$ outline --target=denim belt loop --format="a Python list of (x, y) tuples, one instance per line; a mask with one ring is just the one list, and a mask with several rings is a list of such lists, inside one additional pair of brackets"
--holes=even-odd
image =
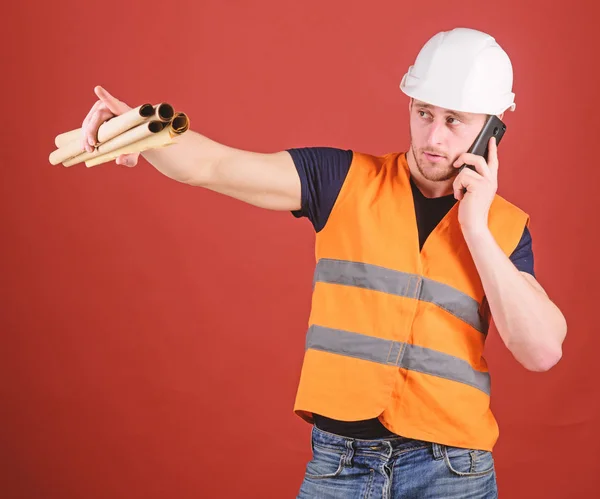
[(443, 447), (443, 446), (437, 443), (433, 443), (432, 445), (433, 455), (435, 460), (440, 460), (444, 458)]
[(344, 465), (348, 467), (352, 467), (352, 462), (354, 455), (355, 451), (354, 446), (354, 440), (350, 439), (349, 439), (345, 441), (346, 451), (343, 457), (343, 461)]
[(389, 460), (392, 456), (394, 451), (394, 447), (392, 443), (388, 440), (384, 440), (384, 445), (387, 451), (386, 454), (386, 458)]

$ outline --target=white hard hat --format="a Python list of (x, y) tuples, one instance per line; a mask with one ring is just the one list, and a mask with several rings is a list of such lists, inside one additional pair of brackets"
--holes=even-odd
[(414, 63), (403, 77), (400, 88), (408, 96), (436, 106), (457, 111), (498, 115), (509, 109), (513, 112), (516, 106), (512, 90), (513, 74), (511, 62), (507, 54), (498, 44), (493, 37), (483, 32), (467, 28), (457, 28), (450, 31), (437, 33), (423, 46)]

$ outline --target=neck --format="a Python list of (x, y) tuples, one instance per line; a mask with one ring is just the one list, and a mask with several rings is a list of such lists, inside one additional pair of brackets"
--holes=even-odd
[(425, 197), (430, 198), (436, 198), (452, 194), (453, 192), (453, 184), (455, 177), (442, 181), (435, 181), (429, 180), (422, 175), (417, 167), (416, 160), (413, 153), (412, 147), (410, 147), (406, 155), (407, 161), (412, 179), (413, 181)]

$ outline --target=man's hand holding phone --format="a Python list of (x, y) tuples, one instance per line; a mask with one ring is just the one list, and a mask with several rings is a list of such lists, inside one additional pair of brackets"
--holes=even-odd
[(473, 166), (474, 170), (470, 168), (463, 168), (456, 178), (453, 185), (455, 199), (460, 201), (459, 210), (459, 219), (463, 232), (467, 231), (475, 233), (488, 230), (488, 218), (489, 210), (496, 194), (498, 185), (498, 171), (499, 165), (496, 138), (492, 136), (488, 143), (488, 155), (487, 160), (480, 155), (469, 153), (464, 153), (458, 157), (453, 166), (460, 169), (464, 164)]

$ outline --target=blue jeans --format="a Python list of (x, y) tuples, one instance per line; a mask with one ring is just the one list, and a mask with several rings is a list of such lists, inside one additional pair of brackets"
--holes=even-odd
[(399, 437), (390, 439), (370, 440), (361, 440), (343, 437), (322, 431), (313, 426), (312, 437), (313, 459), (308, 463), (305, 476), (297, 499), (469, 499), (473, 498), (490, 499), (498, 497), (494, 462), (491, 452), (465, 449)]

